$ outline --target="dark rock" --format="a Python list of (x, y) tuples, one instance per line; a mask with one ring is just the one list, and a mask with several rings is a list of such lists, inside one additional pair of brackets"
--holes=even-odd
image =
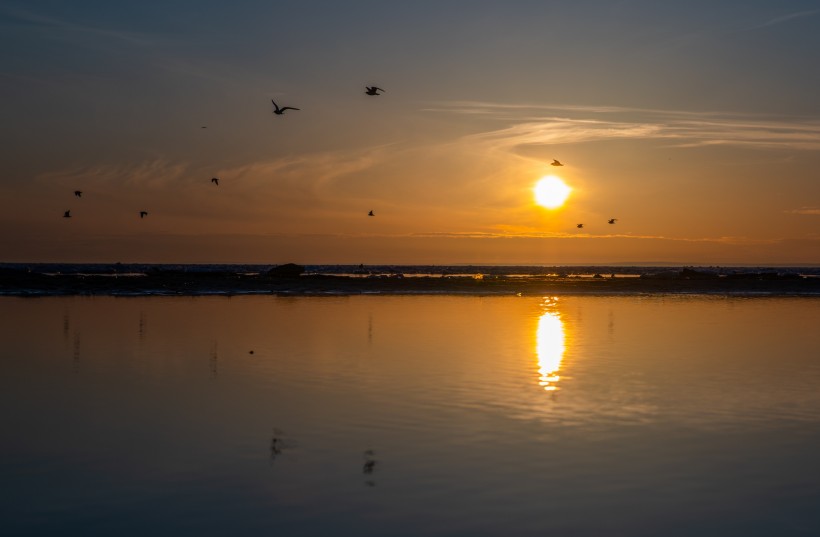
[(267, 273), (267, 277), (286, 278), (295, 278), (300, 276), (305, 272), (305, 267), (303, 266), (292, 263), (287, 263), (287, 264), (276, 266), (270, 269)]

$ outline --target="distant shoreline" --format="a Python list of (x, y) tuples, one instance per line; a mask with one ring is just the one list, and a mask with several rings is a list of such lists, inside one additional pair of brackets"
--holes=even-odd
[(144, 273), (85, 274), (81, 273), (49, 273), (4, 269), (0, 273), (0, 296), (28, 297), (49, 296), (191, 296), (265, 294), (288, 296), (317, 296), (370, 294), (393, 295), (464, 295), (487, 296), (520, 295), (525, 296), (698, 294), (740, 296), (795, 296), (820, 297), (820, 277), (791, 274), (749, 272), (726, 275), (688, 269), (625, 277), (597, 274), (593, 277), (572, 275), (541, 274), (521, 276), (501, 275), (420, 275), (407, 278), (400, 274), (364, 274), (360, 275), (247, 273), (224, 271), (151, 271)]

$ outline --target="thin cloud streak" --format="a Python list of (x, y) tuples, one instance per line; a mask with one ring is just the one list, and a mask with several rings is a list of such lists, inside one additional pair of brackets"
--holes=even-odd
[[(288, 227), (291, 234), (303, 224), (305, 211), (310, 211), (312, 227), (318, 226), (332, 218), (349, 213), (351, 206), (362, 205), (362, 200), (348, 190), (349, 180), (381, 163), (394, 148), (384, 145), (355, 152), (330, 152), (306, 154), (236, 165), (212, 166), (164, 158), (120, 164), (105, 164), (52, 171), (36, 175), (31, 182), (31, 195), (46, 193), (49, 199), (59, 200), (62, 193), (82, 189), (90, 200), (107, 200), (105, 205), (85, 204), (114, 213), (135, 203), (150, 204), (158, 214), (187, 221), (195, 218), (197, 226), (206, 225), (209, 233), (217, 232), (221, 226), (230, 231), (237, 225), (245, 225), (252, 235), (255, 228), (275, 225)], [(220, 189), (213, 189), (210, 177), (220, 177)], [(292, 223), (288, 220), (298, 216)]]
[(810, 215), (820, 215), (820, 208), (808, 207), (804, 207), (802, 208), (794, 209), (783, 211), (789, 214)]
[(325, 236), (356, 238), (423, 238), (469, 239), (509, 240), (514, 239), (566, 239), (577, 240), (600, 239), (623, 239), (664, 241), (690, 243), (710, 243), (740, 245), (759, 245), (776, 244), (783, 239), (753, 239), (745, 237), (712, 237), (690, 238), (625, 234), (604, 234), (600, 235), (580, 234), (565, 232), (534, 232), (508, 233), (473, 231), (463, 232), (421, 232), (390, 234), (365, 233), (355, 234), (330, 234)]
[(820, 9), (814, 9), (812, 10), (806, 10), (788, 14), (771, 19), (764, 23), (747, 28), (747, 30), (753, 30), (765, 28), (781, 24), (795, 19), (809, 17), (816, 15), (820, 13)]
[[(675, 147), (692, 147), (716, 145), (731, 145), (775, 149), (820, 150), (820, 122), (775, 120), (752, 116), (746, 117), (729, 117), (709, 112), (702, 113), (679, 111), (669, 111), (602, 106), (514, 105), (474, 102), (456, 102), (449, 106), (426, 109), (457, 114), (480, 115), (501, 121), (515, 123), (509, 126), (467, 136), (467, 140), (473, 142), (485, 142), (494, 147), (510, 149), (530, 145), (565, 144), (613, 140), (667, 140)], [(564, 115), (551, 115), (533, 116), (535, 111), (564, 112)], [(616, 115), (628, 116), (624, 120), (601, 116)]]
[(431, 103), (431, 107), (421, 109), (421, 111), (472, 114), (496, 114), (500, 111), (523, 111), (560, 113), (579, 112), (595, 114), (649, 114), (664, 115), (674, 117), (720, 117), (726, 115), (718, 112), (698, 112), (649, 108), (626, 107), (611, 105), (584, 105), (549, 103), (541, 104), (530, 103), (518, 104), (481, 101), (440, 101)]
[(5, 11), (11, 17), (25, 23), (40, 26), (49, 31), (49, 37), (55, 37), (54, 30), (92, 35), (142, 46), (155, 44), (157, 40), (155, 36), (134, 32), (106, 29), (41, 15), (34, 12), (17, 8), (5, 7)]
[(62, 184), (67, 188), (82, 184), (87, 190), (90, 186), (97, 187), (113, 187), (117, 188), (138, 186), (144, 188), (153, 189), (162, 188), (172, 183), (178, 182), (190, 173), (190, 166), (183, 163), (173, 163), (163, 159), (157, 159), (134, 164), (112, 165), (101, 165), (48, 172), (38, 175), (34, 180), (38, 183), (45, 185)]

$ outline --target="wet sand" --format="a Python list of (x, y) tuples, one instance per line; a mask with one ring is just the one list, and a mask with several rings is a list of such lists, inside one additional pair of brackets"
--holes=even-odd
[(532, 276), (526, 277), (494, 276), (479, 278), (467, 276), (442, 276), (400, 277), (393, 275), (358, 277), (334, 275), (305, 275), (290, 277), (214, 272), (160, 272), (129, 276), (113, 275), (42, 274), (15, 270), (0, 272), (0, 295), (10, 296), (77, 295), (176, 295), (181, 296), (259, 294), (298, 295), (415, 294), (520, 295), (608, 295), (677, 294), (820, 296), (820, 278), (770, 275), (746, 275), (742, 278), (722, 277), (706, 278), (681, 274), (671, 277), (609, 277), (591, 278), (548, 276)]

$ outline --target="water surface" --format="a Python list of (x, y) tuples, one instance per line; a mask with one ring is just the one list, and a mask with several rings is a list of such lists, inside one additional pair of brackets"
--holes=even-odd
[(820, 336), (816, 329), (820, 300), (807, 298), (637, 297), (567, 297), (563, 298), (415, 296), (296, 297), (247, 296), (180, 298), (2, 298), (0, 407), (4, 435), (0, 453), (0, 517), (11, 535), (273, 534), (278, 535), (820, 535), (820, 467), (815, 454), (820, 441)]

